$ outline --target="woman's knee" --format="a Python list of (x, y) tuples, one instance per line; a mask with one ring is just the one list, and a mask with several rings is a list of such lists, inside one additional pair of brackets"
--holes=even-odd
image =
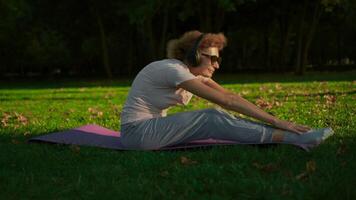
[(225, 110), (212, 108), (213, 109), (209, 109), (208, 114), (210, 115), (210, 119), (227, 119), (232, 120), (237, 119), (234, 116), (226, 111)]

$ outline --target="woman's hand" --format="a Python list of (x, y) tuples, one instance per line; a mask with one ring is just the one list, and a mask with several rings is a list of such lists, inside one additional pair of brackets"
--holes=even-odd
[(311, 128), (304, 126), (292, 123), (292, 122), (281, 120), (278, 120), (272, 124), (278, 128), (280, 128), (289, 131), (294, 132), (298, 134), (302, 134), (310, 130)]

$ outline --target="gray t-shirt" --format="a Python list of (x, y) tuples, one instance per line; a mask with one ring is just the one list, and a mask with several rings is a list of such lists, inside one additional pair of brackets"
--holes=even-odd
[(189, 92), (181, 88), (177, 88), (177, 85), (185, 81), (201, 77), (194, 76), (183, 62), (175, 59), (165, 59), (159, 61), (153, 62), (149, 64), (140, 71), (133, 82), (121, 114), (121, 124), (124, 124), (140, 120), (166, 116), (166, 112), (170, 106), (179, 105), (185, 105), (189, 102), (193, 95)]

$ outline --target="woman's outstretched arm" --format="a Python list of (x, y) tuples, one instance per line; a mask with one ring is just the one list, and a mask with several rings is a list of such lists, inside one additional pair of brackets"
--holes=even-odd
[(234, 111), (254, 118), (271, 124), (279, 128), (287, 130), (301, 134), (309, 130), (310, 128), (292, 123), (287, 121), (281, 120), (275, 117), (264, 111), (252, 103), (248, 101), (239, 95), (235, 93), (229, 91), (224, 88), (214, 81), (210, 79), (204, 82), (199, 79), (193, 79), (181, 83), (178, 87), (182, 88), (200, 97), (208, 100), (221, 106), (226, 109)]

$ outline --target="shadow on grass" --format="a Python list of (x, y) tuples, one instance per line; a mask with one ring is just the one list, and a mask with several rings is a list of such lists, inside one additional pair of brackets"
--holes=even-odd
[[(291, 82), (302, 82), (325, 81), (354, 81), (356, 76), (356, 71), (336, 72), (309, 72), (302, 76), (297, 76), (291, 73), (267, 74), (217, 74), (213, 78), (222, 84), (254, 83), (261, 83), (278, 82), (282, 83)], [(128, 77), (130, 78), (109, 80), (105, 79), (72, 79), (68, 78), (64, 79), (39, 80), (29, 79), (16, 79), (4, 80), (0, 81), (0, 89), (43, 89), (66, 88), (95, 87), (130, 87), (134, 77)]]

